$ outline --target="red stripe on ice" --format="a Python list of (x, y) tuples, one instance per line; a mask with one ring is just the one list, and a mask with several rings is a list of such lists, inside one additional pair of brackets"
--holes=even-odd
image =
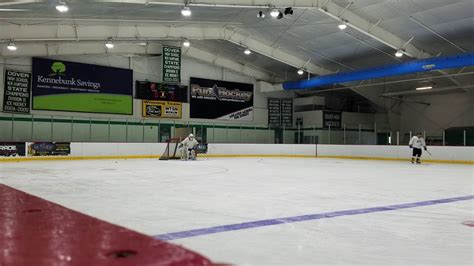
[(66, 208), (56, 204), (0, 184), (0, 265), (5, 266), (67, 266), (153, 266), (157, 265), (178, 266), (214, 265), (209, 260), (198, 254), (179, 247), (121, 227), (94, 218)]

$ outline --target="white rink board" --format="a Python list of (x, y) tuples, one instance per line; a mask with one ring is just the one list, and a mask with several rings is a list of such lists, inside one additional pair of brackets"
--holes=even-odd
[[(371, 145), (318, 145), (318, 156), (360, 157), (394, 159), (403, 159), (410, 158), (412, 154), (412, 150), (407, 146), (393, 146)], [(462, 161), (474, 161), (474, 147), (446, 147), (437, 146), (433, 147), (428, 147), (428, 151), (432, 154), (431, 155), (427, 152), (423, 151), (422, 157), (426, 159), (435, 160)]]
[[(346, 157), (369, 158), (374, 159), (378, 158), (385, 159), (407, 159), (411, 157), (411, 149), (407, 146), (360, 145), (340, 145), (286, 144), (230, 144), (210, 143), (208, 146), (208, 154), (216, 156), (220, 155), (227, 156), (238, 155), (243, 156), (247, 155), (252, 156), (309, 156), (332, 157)], [(71, 143), (71, 156), (79, 157), (102, 156), (114, 156), (118, 157), (135, 156), (159, 156), (163, 154), (166, 148), (166, 143), (78, 143)], [(446, 147), (437, 146), (435, 147), (427, 147), (431, 154), (424, 152), (422, 158), (427, 160), (474, 162), (474, 147)]]
[(166, 143), (71, 143), (71, 156), (121, 156), (144, 155), (160, 155), (164, 152), (166, 147)]
[(305, 156), (316, 156), (316, 145), (306, 144), (299, 145), (289, 144), (208, 144), (208, 154), (213, 155), (285, 155), (292, 156), (290, 155), (298, 156), (296, 155)]

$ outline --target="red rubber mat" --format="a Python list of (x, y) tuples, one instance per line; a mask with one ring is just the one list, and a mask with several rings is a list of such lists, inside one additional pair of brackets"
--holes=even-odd
[(4, 185), (0, 184), (0, 266), (7, 266), (104, 266), (159, 266), (178, 266), (217, 265), (199, 254), (116, 225), (111, 224), (69, 209)]

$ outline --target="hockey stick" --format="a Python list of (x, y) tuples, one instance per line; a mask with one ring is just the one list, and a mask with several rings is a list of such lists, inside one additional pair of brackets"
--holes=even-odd
[(428, 150), (425, 150), (431, 157), (432, 155)]

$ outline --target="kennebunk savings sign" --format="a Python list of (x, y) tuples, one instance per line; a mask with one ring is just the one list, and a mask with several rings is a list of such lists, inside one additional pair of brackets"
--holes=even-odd
[(38, 58), (33, 58), (33, 82), (32, 87), (33, 109), (40, 110), (70, 111), (77, 112), (105, 113), (118, 114), (133, 114), (133, 77), (132, 70), (94, 65)]

